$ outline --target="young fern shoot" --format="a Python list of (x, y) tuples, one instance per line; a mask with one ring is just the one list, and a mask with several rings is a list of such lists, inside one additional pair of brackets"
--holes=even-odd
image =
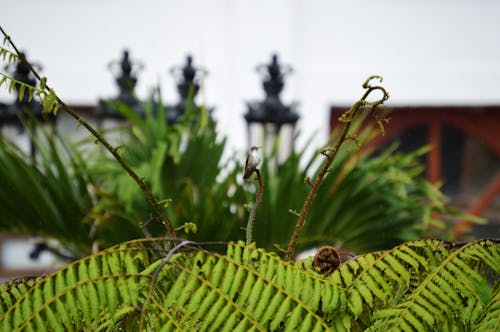
[[(360, 110), (364, 107), (368, 107), (378, 125), (383, 129), (383, 124), (387, 122), (388, 118), (379, 114), (376, 109), (385, 102), (389, 98), (389, 94), (382, 86), (370, 84), (372, 80), (378, 80), (380, 83), (383, 80), (381, 76), (371, 76), (363, 83), (362, 87), (366, 90), (362, 97), (347, 111), (340, 116), (339, 120), (342, 126), (339, 137), (333, 146), (330, 146), (320, 151), (326, 158), (318, 174), (314, 180), (308, 178), (308, 182), (311, 187), (310, 191), (304, 202), (302, 209), (297, 215), (298, 217), (294, 231), (291, 237), (287, 248), (285, 252), (285, 260), (292, 260), (294, 256), (298, 240), (301, 234), (310, 208), (321, 184), (324, 178), (330, 169), (331, 165), (343, 143), (349, 140), (349, 130), (353, 121)], [(378, 90), (383, 94), (379, 99), (373, 101), (366, 101), (371, 93)]]

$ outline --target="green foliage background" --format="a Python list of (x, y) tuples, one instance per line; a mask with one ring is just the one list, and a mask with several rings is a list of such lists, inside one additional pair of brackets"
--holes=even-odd
[[(30, 131), (40, 154), (34, 161), (2, 138), (0, 146), (0, 185), (0, 230), (56, 238), (66, 250), (78, 257), (90, 253), (92, 248), (104, 248), (146, 234), (159, 237), (165, 234), (165, 228), (138, 186), (115, 160), (97, 145), (89, 149), (94, 138), (70, 146), (57, 132), (40, 134), (39, 125)], [(200, 242), (207, 239), (226, 241), (243, 239), (247, 215), (246, 206), (254, 200), (255, 183), (241, 181), (244, 155), (225, 156), (226, 140), (218, 136), (216, 125), (204, 108), (197, 107), (191, 97), (187, 103), (185, 118), (175, 125), (167, 125), (161, 100), (151, 100), (144, 105), (145, 116), (141, 117), (131, 107), (121, 104), (109, 104), (126, 118), (128, 124), (114, 129), (122, 139), (112, 151), (117, 151), (164, 205), (164, 212), (176, 228), (186, 231), (180, 236)], [(456, 218), (473, 218), (453, 210), (438, 189), (419, 177), (423, 167), (416, 162), (422, 151), (404, 155), (395, 153), (390, 149), (377, 155), (369, 153), (352, 153), (348, 148), (339, 153), (314, 202), (301, 238), (301, 249), (327, 242), (357, 252), (388, 248), (398, 243), (434, 233), (444, 238), (450, 238), (449, 227)], [(305, 179), (318, 173), (322, 155), (316, 152), (310, 160), (305, 160), (305, 152), (293, 152), (288, 160), (277, 169), (268, 160), (275, 157), (267, 154), (262, 171), (264, 182), (264, 201), (258, 211), (254, 237), (260, 247), (269, 249), (285, 245), (294, 227), (296, 215), (310, 188)], [(45, 110), (54, 113), (62, 106), (71, 113), (46, 83), (46, 79), (33, 72), (39, 80), (40, 86), (30, 87), (1, 72), (0, 85), (5, 84), (10, 91), (18, 91), (20, 100), (25, 96), (39, 98)], [(1, 46), (0, 56), (10, 63), (23, 60), (15, 53)], [(366, 129), (357, 133), (356, 144), (363, 144), (373, 133)], [(348, 137), (356, 137), (353, 131)]]
[[(0, 203), (0, 225), (3, 230), (53, 237), (60, 240), (64, 247), (77, 256), (88, 253), (94, 243), (104, 248), (123, 241), (144, 236), (140, 226), (147, 223), (147, 231), (153, 236), (162, 236), (165, 230), (139, 188), (112, 158), (89, 140), (68, 146), (59, 135), (47, 133), (46, 137), (34, 135), (40, 153), (36, 164), (32, 166), (30, 158), (4, 140), (0, 146), (0, 178), (3, 183), (0, 193), (5, 198)], [(128, 125), (112, 129), (108, 134), (121, 137), (119, 150), (126, 162), (142, 177), (153, 193), (165, 206), (165, 212), (175, 227), (181, 227), (180, 236), (197, 241), (215, 240), (226, 241), (243, 239), (248, 213), (244, 205), (253, 203), (256, 181), (242, 182), (241, 177), (244, 155), (225, 155), (226, 139), (217, 135), (216, 123), (210, 118), (205, 110), (190, 103), (184, 118), (176, 125), (167, 125), (161, 101), (151, 101), (144, 106), (146, 111), (143, 119), (125, 104), (113, 105), (128, 121)], [(449, 221), (465, 216), (452, 209), (438, 189), (419, 176), (423, 170), (417, 159), (425, 150), (407, 154), (395, 153), (393, 147), (375, 155), (369, 152), (354, 153), (348, 145), (339, 155), (321, 187), (313, 206), (300, 243), (301, 248), (328, 243), (358, 252), (388, 248), (404, 241), (418, 238), (431, 232), (445, 238), (450, 238)], [(322, 156), (318, 153), (304, 162), (305, 150), (292, 153), (288, 160), (277, 169), (269, 162), (263, 164), (264, 200), (258, 211), (254, 237), (260, 247), (269, 249), (286, 244), (295, 224), (295, 215), (288, 210), (299, 210), (310, 188), (303, 179), (318, 172)], [(372, 129), (358, 130), (358, 143), (364, 143), (376, 133)], [(185, 223), (196, 223), (197, 232), (186, 226), (187, 233), (182, 230)], [(31, 188), (49, 188), (48, 193)]]
[[(169, 126), (164, 124), (162, 111), (147, 111), (145, 120), (136, 116), (123, 104), (118, 110), (131, 120), (131, 129), (126, 131), (129, 137), (123, 149), (124, 158), (146, 178), (156, 196), (169, 202), (166, 212), (177, 227), (188, 221), (197, 223), (198, 233), (186, 234), (189, 239), (200, 241), (243, 239), (247, 215), (244, 205), (253, 202), (256, 181), (242, 182), (241, 177), (244, 156), (231, 156), (224, 161), (225, 138), (217, 138), (216, 125), (203, 110), (195, 107), (187, 110), (186, 116), (180, 124)], [(439, 219), (465, 217), (451, 208), (439, 190), (420, 176), (424, 168), (417, 159), (426, 150), (420, 150), (410, 154), (395, 153), (393, 147), (375, 156), (369, 152), (354, 153), (348, 145), (339, 155), (323, 184), (312, 208), (303, 236), (303, 246), (328, 242), (334, 242), (355, 251), (360, 252), (390, 247), (405, 240), (417, 239), (431, 228), (441, 236), (449, 237), (445, 223)], [(293, 153), (287, 161), (276, 169), (272, 162), (263, 162), (264, 202), (258, 211), (255, 238), (259, 246), (270, 249), (274, 244), (285, 245), (295, 224), (295, 216), (288, 210), (300, 208), (310, 188), (303, 179), (318, 172), (322, 156), (318, 152), (305, 162), (305, 150)], [(147, 203), (132, 181), (117, 167), (109, 173), (115, 163), (109, 159), (98, 161), (104, 170), (100, 177), (118, 179), (110, 189), (118, 202), (122, 202), (128, 215), (143, 221), (148, 219)], [(370, 129), (359, 130), (359, 122), (355, 129), (359, 131), (357, 143), (365, 143), (376, 133)]]

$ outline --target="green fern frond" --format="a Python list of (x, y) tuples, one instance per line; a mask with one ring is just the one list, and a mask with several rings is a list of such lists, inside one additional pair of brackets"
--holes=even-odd
[(5, 86), (9, 93), (17, 92), (17, 97), (20, 101), (24, 100), (31, 101), (35, 95), (43, 102), (46, 98), (45, 97), (46, 92), (41, 89), (30, 85), (24, 82), (18, 80), (7, 74), (0, 72), (0, 87), (5, 84)]
[(0, 46), (0, 56), (3, 61), (8, 63), (9, 64), (16, 64), (19, 60), (19, 58), (17, 54), (8, 49), (4, 47)]
[(117, 312), (128, 312), (128, 308), (135, 308), (149, 284), (151, 276), (138, 273), (138, 269), (142, 266), (149, 265), (149, 255), (148, 248), (143, 246), (138, 248), (133, 242), (126, 245), (115, 247), (93, 256), (80, 260), (45, 278), (40, 278), (21, 294), (15, 298), (16, 302), (3, 312), (0, 318), (0, 330), (5, 331), (29, 329), (27, 330), (69, 330), (92, 329), (107, 315), (118, 320), (123, 317), (117, 317)]
[[(437, 240), (424, 240), (405, 243), (390, 250), (363, 255), (350, 260), (328, 277), (313, 270), (311, 259), (294, 262), (284, 261), (276, 254), (241, 243), (228, 243), (226, 255), (214, 253), (198, 248), (186, 248), (163, 252), (158, 244), (166, 239), (147, 239), (131, 241), (78, 261), (47, 277), (23, 283), (1, 285), (0, 330), (74, 330), (111, 331), (120, 329), (169, 331), (186, 330), (209, 331), (289, 331), (366, 330), (371, 331), (392, 330), (415, 331), (466, 329), (485, 331), (498, 328), (500, 311), (499, 300), (499, 244), (491, 241), (480, 241), (459, 245)], [(488, 279), (496, 282), (495, 288), (489, 286)]]
[(492, 293), (492, 295), (488, 303), (486, 303), (482, 314), (475, 322), (474, 328), (471, 330), (478, 331), (485, 331), (483, 332), (492, 331), (500, 331), (500, 281), (498, 281)]
[(18, 92), (18, 98), (20, 101), (24, 99), (27, 93), (28, 98), (28, 102), (32, 100), (35, 95), (38, 98), (42, 107), (42, 111), (46, 113), (50, 113), (56, 115), (59, 110), (62, 106), (57, 96), (52, 88), (46, 88), (44, 85), (45, 80), (42, 78), (40, 87), (32, 86), (24, 82), (20, 81), (9, 75), (2, 72), (0, 72), (0, 87), (5, 84), (7, 89), (9, 93)]
[(389, 308), (382, 308), (373, 315), (374, 323), (370, 329), (374, 331), (383, 330), (389, 330), (405, 326), (412, 328), (408, 330), (423, 331), (432, 330), (444, 326), (469, 326), (477, 317), (484, 307), (479, 295), (481, 286), (487, 282), (485, 271), (490, 268), (498, 276), (499, 261), (485, 260), (481, 257), (484, 253), (488, 257), (497, 257), (499, 252), (498, 244), (490, 241), (482, 241), (472, 242), (462, 246), (455, 246), (439, 241), (434, 241), (425, 247), (433, 249), (423, 251), (430, 261), (438, 262), (437, 266), (429, 265), (430, 269), (420, 265), (422, 269), (417, 272), (421, 275), (406, 286), (400, 302)]
[(192, 329), (220, 331), (246, 330), (250, 329), (263, 330), (276, 330), (282, 325), (293, 330), (299, 326), (309, 331), (318, 330), (328, 330), (328, 324), (318, 313), (321, 301), (326, 295), (330, 297), (337, 291), (336, 297), (340, 297), (340, 291), (324, 278), (303, 266), (302, 262), (294, 264), (282, 261), (278, 256), (260, 249), (246, 247), (240, 243), (229, 243), (227, 255), (211, 254), (197, 252), (189, 261), (196, 264), (185, 264), (171, 263), (180, 271), (176, 278), (168, 284), (169, 291), (163, 301), (163, 307), (173, 311), (176, 322), (187, 330)]
[(12, 280), (0, 285), (0, 315), (2, 315), (22, 296), (38, 281), (42, 278), (22, 278), (18, 279)]

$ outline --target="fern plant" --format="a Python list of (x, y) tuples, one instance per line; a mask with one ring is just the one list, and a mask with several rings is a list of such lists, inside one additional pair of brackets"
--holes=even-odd
[[(338, 267), (338, 255), (331, 255), (332, 261), (324, 261), (327, 256), (301, 261), (282, 260), (277, 254), (242, 243), (199, 243), (169, 238), (150, 238), (124, 243), (77, 261), (46, 277), (13, 281), (0, 286), (0, 329), (8, 331), (84, 330), (99, 331), (131, 330), (272, 331), (321, 331), (325, 330), (360, 331), (392, 330), (396, 331), (461, 330), (488, 331), (498, 329), (500, 320), (498, 303), (500, 296), (500, 246), (497, 240), (484, 240), (456, 244), (439, 240), (419, 240), (404, 243), (386, 251), (378, 251), (356, 257)], [(370, 86), (368, 80), (364, 86), (367, 91), (342, 118), (346, 124), (337, 143), (322, 151), (326, 161), (313, 181), (306, 177), (304, 181), (312, 187), (300, 212), (292, 211), (299, 218), (287, 251), (287, 259), (293, 253), (312, 203), (342, 144), (347, 138), (353, 117), (362, 106), (370, 106), (373, 110), (388, 97), (382, 86)], [(111, 146), (96, 132), (97, 137), (140, 187), (170, 233), (175, 234), (172, 226), (145, 183)], [(45, 108), (50, 110), (59, 107), (73, 114), (46, 84), (45, 80), (39, 78), (42, 86), (38, 90), (24, 86), (28, 91), (39, 95)], [(385, 96), (379, 101), (367, 102), (366, 97), (373, 90), (381, 90)], [(338, 190), (338, 182), (333, 182), (333, 191)], [(226, 254), (220, 254), (221, 248), (226, 248)]]
[(227, 247), (224, 255), (212, 252), (208, 244), (181, 242), (172, 250), (160, 253), (164, 239), (150, 239), (125, 243), (71, 264), (48, 277), (11, 282), (1, 286), (0, 325), (2, 330), (78, 330), (109, 331), (118, 329), (171, 331), (178, 330), (221, 331), (325, 331), (329, 330), (348, 331), (397, 331), (462, 330), (487, 331), (495, 330), (500, 322), (498, 309), (500, 261), (500, 243), (487, 240), (458, 244), (435, 240), (421, 240), (404, 243), (387, 251), (376, 252), (353, 258), (329, 275), (323, 275), (314, 268), (311, 259), (293, 262), (285, 262), (275, 254), (242, 243), (212, 244)]

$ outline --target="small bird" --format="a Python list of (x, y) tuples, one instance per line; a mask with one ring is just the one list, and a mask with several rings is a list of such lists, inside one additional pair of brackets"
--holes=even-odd
[(259, 149), (261, 149), (261, 147), (252, 146), (250, 149), (246, 159), (245, 168), (243, 179), (246, 180), (250, 178), (253, 173), (254, 172), (258, 170), (258, 167), (261, 161), (261, 159), (259, 153)]

